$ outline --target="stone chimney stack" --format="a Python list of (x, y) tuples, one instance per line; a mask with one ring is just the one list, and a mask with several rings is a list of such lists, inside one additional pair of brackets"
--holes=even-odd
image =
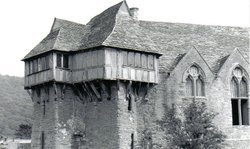
[(138, 12), (139, 8), (133, 7), (134, 8), (130, 8), (131, 17), (132, 17), (137, 20), (138, 20)]

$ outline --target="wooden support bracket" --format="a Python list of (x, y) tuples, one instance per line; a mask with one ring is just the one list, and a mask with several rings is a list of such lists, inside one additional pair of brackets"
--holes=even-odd
[(66, 86), (67, 85), (63, 84), (62, 93), (62, 100), (63, 100), (65, 96)]
[(108, 97), (112, 96), (110, 95), (109, 95), (106, 85), (101, 81), (99, 81), (99, 83), (104, 94), (105, 95)]
[(87, 85), (87, 83), (83, 82), (83, 85), (82, 86), (85, 90), (91, 101), (94, 101), (94, 99), (92, 95), (90, 90), (89, 89)]
[(82, 94), (78, 88), (75, 84), (73, 84), (74, 88), (79, 96), (79, 97), (84, 103), (84, 98)]
[(97, 90), (95, 86), (92, 82), (88, 83), (90, 84), (90, 86), (98, 99), (101, 99), (101, 95), (100, 94)]
[(55, 100), (57, 100), (58, 96), (58, 92), (56, 83), (54, 81), (53, 85), (54, 89), (55, 93), (54, 91), (55, 95)]
[(26, 89), (28, 90), (26, 90), (29, 95), (30, 96), (32, 101), (34, 101), (33, 96), (34, 96), (32, 90)]

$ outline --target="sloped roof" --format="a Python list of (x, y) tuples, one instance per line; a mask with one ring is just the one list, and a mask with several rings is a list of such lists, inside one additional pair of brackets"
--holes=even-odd
[(217, 71), (220, 66), (217, 64), (218, 60), (230, 54), (236, 47), (242, 52), (244, 57), (249, 61), (249, 39), (248, 28), (221, 26), (198, 25), (190, 24), (174, 23), (158, 22), (140, 21), (140, 26), (145, 33), (150, 36), (151, 40), (153, 40), (154, 44), (163, 55), (160, 61), (160, 67), (167, 71), (172, 71), (175, 60), (178, 55), (186, 53), (194, 46), (196, 47), (199, 52), (208, 64), (213, 71)]
[(80, 46), (81, 37), (84, 32), (84, 29), (85, 25), (80, 24), (61, 19), (55, 18), (50, 32), (43, 40), (26, 55), (23, 60), (27, 59), (40, 54), (53, 50), (68, 51), (72, 50), (73, 49), (78, 49)]
[(195, 46), (199, 52), (214, 72), (218, 71), (221, 65), (220, 59), (228, 55), (237, 47), (248, 61), (249, 57), (249, 39), (248, 28), (221, 26), (216, 26), (200, 25), (176, 23), (157, 22), (145, 21), (139, 21), (131, 17), (126, 1), (123, 1), (109, 8), (92, 19), (85, 25), (59, 19), (55, 19), (51, 31), (47, 37), (33, 49), (30, 53), (26, 55), (24, 59), (26, 59), (51, 50), (70, 51), (78, 51), (100, 46), (104, 46), (148, 52), (157, 53), (162, 53), (160, 61), (160, 69), (163, 71), (171, 71), (185, 53)]

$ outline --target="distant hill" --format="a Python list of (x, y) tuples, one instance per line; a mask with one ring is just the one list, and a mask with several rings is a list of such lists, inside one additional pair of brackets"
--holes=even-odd
[(21, 123), (22, 124), (31, 124), (32, 122), (32, 115), (33, 109), (32, 102), (30, 97), (24, 89), (23, 85), (24, 80), (20, 77), (6, 76), (0, 75), (0, 135), (8, 136), (10, 137), (14, 136), (15, 131)]

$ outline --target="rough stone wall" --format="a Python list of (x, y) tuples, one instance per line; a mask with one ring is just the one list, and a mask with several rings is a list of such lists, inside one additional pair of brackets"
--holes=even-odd
[[(205, 98), (199, 98), (196, 100), (201, 100), (207, 103), (209, 110), (219, 114), (215, 117), (214, 122), (227, 136), (226, 144), (225, 148), (235, 148), (244, 149), (250, 147), (250, 127), (241, 125), (242, 126), (232, 126), (232, 109), (231, 104), (230, 79), (228, 79), (234, 66), (238, 64), (240, 65), (249, 72), (249, 64), (243, 59), (239, 53), (234, 56), (230, 56), (227, 61), (221, 69), (220, 74), (213, 74), (208, 67), (205, 62), (197, 52), (191, 51), (185, 55), (172, 72), (168, 75), (161, 73), (161, 77), (160, 85), (156, 86), (158, 94), (152, 93), (152, 97), (155, 102), (155, 114), (158, 120), (160, 117), (160, 113), (164, 112), (163, 108), (162, 110), (160, 105), (164, 104), (169, 106), (173, 103), (177, 105), (177, 111), (181, 112), (184, 106), (192, 100), (192, 99), (185, 97), (185, 82), (183, 82), (183, 75), (186, 69), (193, 64), (197, 64), (204, 72), (206, 76), (205, 85)], [(164, 145), (164, 141), (160, 142), (157, 138), (162, 138), (164, 135), (157, 131), (154, 142), (157, 143)], [(160, 93), (162, 89), (166, 93)], [(250, 101), (248, 101), (248, 107), (250, 107)], [(152, 121), (154, 118), (152, 116)]]
[[(32, 133), (32, 149), (41, 149), (42, 138), (42, 132), (44, 132), (44, 149), (67, 148), (71, 148), (71, 136), (75, 133), (84, 132), (85, 127), (83, 117), (84, 119), (84, 105), (79, 101), (78, 101), (71, 88), (72, 87), (66, 86), (64, 97), (62, 94), (62, 85), (57, 85), (57, 94), (55, 94), (55, 90), (52, 86), (48, 86), (48, 94), (42, 86), (40, 89), (40, 97), (38, 97), (36, 91), (33, 98), (34, 102), (34, 121)], [(45, 115), (43, 111), (44, 105), (44, 100), (45, 102)]]
[[(38, 96), (34, 90), (34, 119), (32, 138), (32, 149), (41, 149), (41, 136), (44, 131), (45, 140), (44, 149), (67, 149), (74, 148), (75, 143), (73, 139), (74, 135), (80, 135), (82, 140), (81, 142), (82, 148), (101, 149), (127, 149), (131, 147), (132, 139), (132, 133), (133, 135), (134, 145), (136, 145), (137, 139), (137, 134), (136, 107), (134, 93), (131, 91), (132, 103), (132, 110), (128, 111), (128, 102), (126, 98), (127, 89), (124, 83), (110, 83), (111, 91), (111, 98), (107, 99), (104, 95), (101, 101), (90, 101), (86, 96), (83, 103), (75, 94), (72, 86), (66, 85), (64, 88), (62, 84), (56, 84), (57, 92), (52, 85), (49, 88), (49, 93), (48, 95), (43, 87), (40, 88), (40, 96)], [(45, 100), (45, 114), (43, 114), (44, 102)]]

